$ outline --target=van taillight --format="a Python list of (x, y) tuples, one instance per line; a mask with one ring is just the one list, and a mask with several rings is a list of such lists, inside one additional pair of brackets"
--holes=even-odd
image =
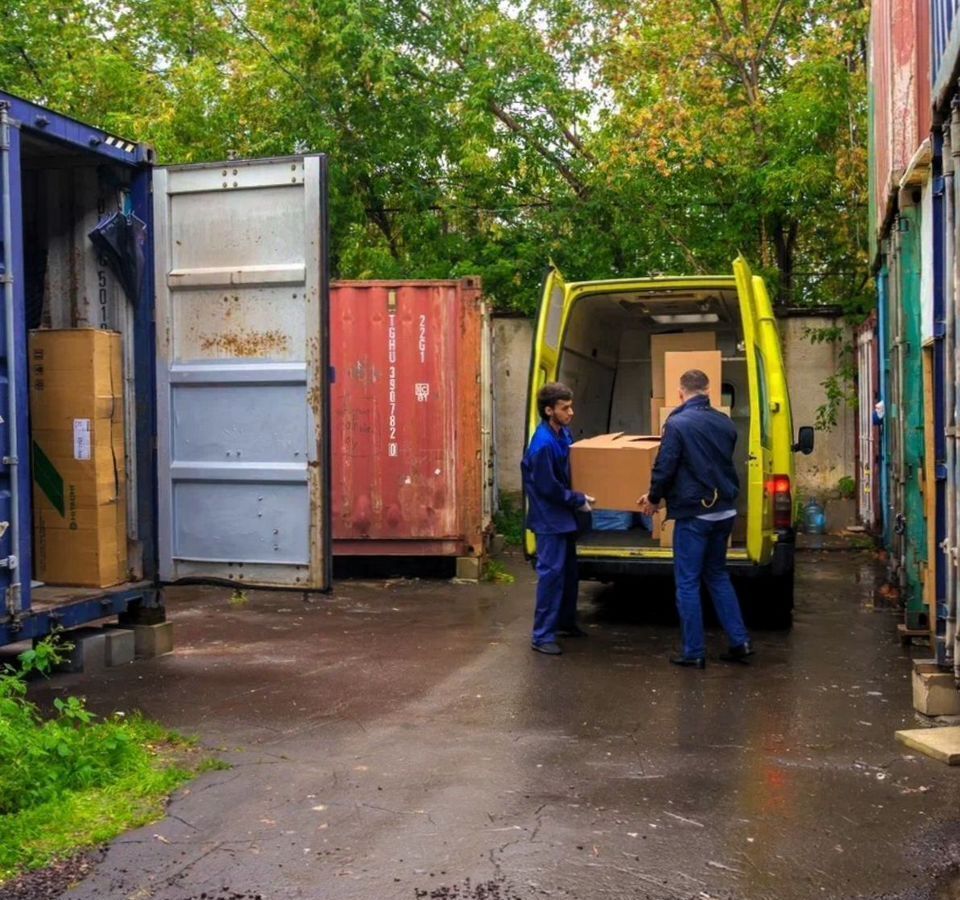
[(790, 478), (786, 475), (774, 475), (768, 484), (773, 500), (773, 528), (778, 529), (789, 529), (792, 525), (793, 511)]

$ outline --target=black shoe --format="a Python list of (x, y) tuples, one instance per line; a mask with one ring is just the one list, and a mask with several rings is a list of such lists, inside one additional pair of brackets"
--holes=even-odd
[(531, 643), (531, 650), (548, 655), (560, 655), (562, 651), (561, 647), (555, 642), (544, 642), (546, 643), (539, 644)]
[(725, 652), (720, 654), (719, 658), (726, 662), (737, 662), (749, 664), (749, 657), (753, 656), (755, 651), (753, 649), (751, 643), (748, 641), (743, 644), (732, 646)]
[(688, 657), (680, 655), (670, 657), (670, 662), (675, 665), (683, 667), (689, 667), (696, 668), (701, 670), (705, 669), (705, 659), (702, 657)]
[(588, 633), (575, 624), (567, 628), (559, 628), (557, 634), (562, 637), (573, 638), (583, 638), (588, 636)]

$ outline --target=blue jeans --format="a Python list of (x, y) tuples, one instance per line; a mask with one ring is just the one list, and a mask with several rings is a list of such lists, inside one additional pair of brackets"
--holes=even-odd
[(738, 600), (726, 568), (726, 551), (728, 539), (732, 531), (734, 518), (718, 521), (707, 521), (695, 518), (676, 520), (673, 541), (677, 608), (680, 616), (683, 641), (683, 656), (690, 658), (704, 658), (705, 648), (701, 601), (701, 580), (706, 584), (718, 617), (731, 646), (742, 645), (750, 639), (744, 624)]
[(578, 592), (578, 576), (575, 533), (559, 534), (536, 534), (536, 570), (538, 577), (535, 614), (532, 635), (532, 644), (542, 644), (555, 641), (557, 629), (567, 629), (576, 624), (576, 608)]

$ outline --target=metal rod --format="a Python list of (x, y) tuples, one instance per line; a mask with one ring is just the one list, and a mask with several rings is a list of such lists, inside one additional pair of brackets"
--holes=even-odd
[(8, 613), (12, 615), (19, 613), (18, 600), (20, 593), (20, 569), (16, 562), (20, 545), (20, 502), (19, 479), (16, 460), (19, 452), (19, 422), (17, 406), (17, 385), (14, 279), (20, 273), (15, 273), (13, 267), (13, 233), (11, 187), (10, 144), (10, 133), (11, 125), (8, 110), (4, 104), (0, 104), (0, 177), (3, 187), (2, 199), (4, 264), (3, 296), (5, 331), (5, 348), (7, 367), (7, 422), (9, 441), (9, 455), (11, 508), (10, 537), (12, 550), (8, 564), (11, 580), (10, 585), (6, 592), (5, 603)]

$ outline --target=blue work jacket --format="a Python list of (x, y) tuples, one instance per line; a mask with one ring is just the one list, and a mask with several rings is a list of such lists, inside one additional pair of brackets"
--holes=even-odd
[(555, 534), (575, 532), (578, 526), (573, 511), (585, 504), (585, 494), (572, 490), (569, 457), (572, 437), (567, 429), (561, 429), (559, 433), (554, 431), (547, 421), (543, 421), (537, 428), (524, 455), (521, 465), (522, 477), (528, 508), (526, 523), (528, 529), (538, 534)]
[(737, 436), (736, 428), (729, 417), (711, 407), (707, 395), (695, 395), (675, 410), (666, 420), (659, 450), (653, 469), (648, 499), (655, 504), (666, 498), (668, 517), (672, 519), (692, 518), (703, 514), (734, 509), (739, 491), (739, 483), (733, 459)]

